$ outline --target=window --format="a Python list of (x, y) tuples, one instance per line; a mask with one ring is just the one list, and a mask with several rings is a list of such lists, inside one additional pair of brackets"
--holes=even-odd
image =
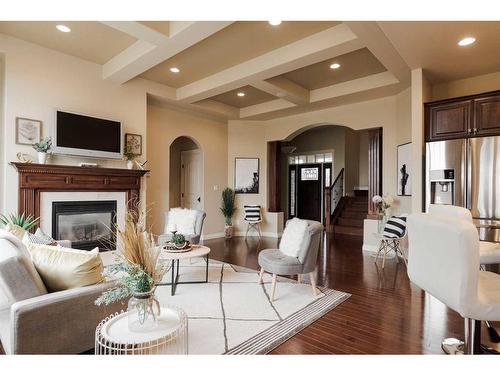
[(325, 164), (327, 162), (332, 162), (333, 160), (333, 155), (330, 151), (330, 153), (325, 153), (324, 160)]
[(295, 216), (295, 204), (296, 206), (295, 199), (296, 191), (295, 180), (296, 172), (297, 171), (294, 170), (290, 171), (290, 216)]
[(303, 168), (301, 171), (301, 179), (302, 181), (313, 180), (318, 180), (319, 176), (319, 168), (315, 167), (316, 168)]
[(330, 177), (331, 169), (329, 168), (325, 168), (325, 187), (329, 187), (331, 183)]

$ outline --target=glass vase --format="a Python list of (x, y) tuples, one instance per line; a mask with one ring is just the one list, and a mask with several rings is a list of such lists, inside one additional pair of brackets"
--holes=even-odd
[(128, 306), (128, 326), (130, 331), (135, 332), (147, 332), (156, 328), (160, 312), (160, 305), (154, 294), (154, 289), (150, 290), (151, 291), (140, 293), (134, 293), (133, 296), (129, 299)]
[(378, 234), (382, 234), (384, 230), (386, 222), (387, 222), (387, 217), (385, 213), (379, 213), (377, 214), (378, 228)]

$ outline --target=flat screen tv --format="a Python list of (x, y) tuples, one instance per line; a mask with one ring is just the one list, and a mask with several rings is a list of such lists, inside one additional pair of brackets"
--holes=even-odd
[(113, 120), (98, 118), (76, 113), (65, 112), (57, 110), (55, 130), (53, 137), (53, 150), (55, 154), (60, 154), (98, 158), (105, 158), (120, 159), (123, 157), (122, 132), (121, 122)]

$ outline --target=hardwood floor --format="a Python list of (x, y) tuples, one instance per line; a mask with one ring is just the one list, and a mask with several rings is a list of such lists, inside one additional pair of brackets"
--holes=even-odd
[[(452, 337), (463, 338), (463, 320), (458, 314), (448, 309), (441, 303), (409, 282), (403, 262), (398, 264), (394, 258), (388, 260), (383, 271), (379, 264), (373, 263), (375, 258), (361, 251), (362, 239), (347, 236), (334, 239), (327, 233), (324, 238), (318, 262), (318, 285), (351, 293), (352, 297), (272, 351), (272, 354), (397, 354), (442, 353), (440, 345), (443, 338)], [(262, 249), (277, 246), (277, 239), (263, 238), (260, 243), (256, 238), (234, 238), (230, 240), (218, 239), (204, 241), (212, 249), (211, 258), (251, 268), (258, 269), (257, 259), (258, 253)], [(487, 334), (483, 332), (483, 342), (487, 341)]]

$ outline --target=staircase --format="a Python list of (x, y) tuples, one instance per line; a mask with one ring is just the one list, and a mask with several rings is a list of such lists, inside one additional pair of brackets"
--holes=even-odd
[(358, 190), (354, 191), (355, 197), (344, 197), (347, 201), (337, 216), (333, 223), (333, 234), (356, 236), (361, 237), (363, 236), (363, 222), (367, 215), (368, 211), (368, 198), (367, 191)]

